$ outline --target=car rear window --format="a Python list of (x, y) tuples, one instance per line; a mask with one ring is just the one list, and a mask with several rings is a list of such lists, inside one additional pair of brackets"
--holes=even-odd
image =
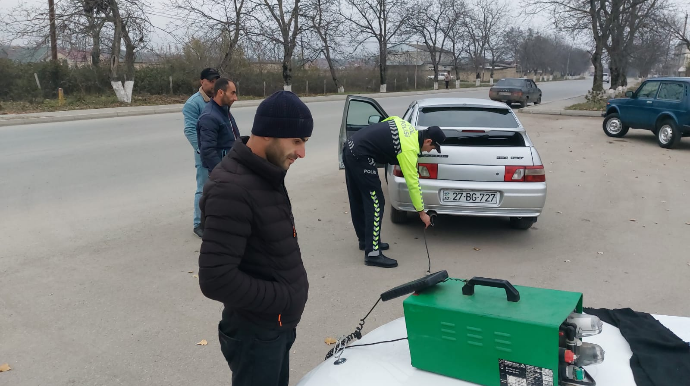
[(420, 109), (418, 121), (418, 126), (463, 127), (502, 128), (518, 128), (519, 124), (510, 110), (506, 109), (479, 108), (473, 107), (425, 107)]
[(496, 86), (513, 87), (522, 87), (525, 83), (525, 81), (521, 79), (500, 79), (496, 84)]
[(486, 132), (478, 132), (458, 130), (453, 130), (445, 129), (446, 139), (441, 146), (461, 146), (484, 147), (524, 147), (525, 143), (524, 138), (520, 132), (494, 130)]

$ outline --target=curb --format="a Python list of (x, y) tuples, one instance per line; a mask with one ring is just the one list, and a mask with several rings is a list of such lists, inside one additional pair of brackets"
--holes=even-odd
[(590, 111), (568, 110), (526, 110), (522, 109), (518, 111), (523, 114), (546, 115), (557, 115), (566, 116), (589, 117), (602, 117), (602, 111)]
[[(44, 123), (52, 123), (85, 120), (160, 114), (178, 113), (182, 112), (183, 104), (143, 106), (132, 107), (79, 110), (22, 114), (0, 115), (0, 127)], [(358, 94), (356, 95), (379, 98), (385, 98), (402, 97), (416, 95), (428, 95), (461, 92), (466, 91), (477, 91), (489, 88), (485, 87), (475, 87), (473, 88), (466, 88), (443, 90), (408, 91), (404, 92)], [(299, 98), (306, 103), (313, 103), (345, 100), (349, 94), (307, 97)], [(254, 99), (256, 100), (239, 101), (233, 104), (233, 108), (254, 107), (259, 105), (264, 99)]]

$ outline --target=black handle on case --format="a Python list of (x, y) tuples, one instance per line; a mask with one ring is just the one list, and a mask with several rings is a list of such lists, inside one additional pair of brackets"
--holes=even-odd
[(508, 301), (513, 302), (518, 302), (520, 299), (520, 295), (516, 288), (512, 284), (506, 280), (478, 277), (474, 277), (465, 283), (462, 289), (463, 295), (474, 295), (474, 285), (480, 285), (489, 287), (500, 288), (505, 289)]

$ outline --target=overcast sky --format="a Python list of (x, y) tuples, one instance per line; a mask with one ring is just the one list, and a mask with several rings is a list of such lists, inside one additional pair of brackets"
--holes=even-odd
[[(520, 14), (522, 8), (520, 0), (508, 1), (508, 3), (512, 10), (513, 16), (512, 20), (522, 27), (529, 27), (544, 32), (551, 32), (554, 30), (550, 22), (549, 16), (546, 12), (541, 15), (526, 17)], [(153, 8), (149, 16), (154, 26), (163, 29), (167, 26), (170, 20), (160, 15), (161, 10), (164, 10), (168, 0), (149, 0)], [(0, 0), (0, 18), (10, 10), (21, 3), (29, 5), (34, 5), (47, 4), (47, 0)], [(172, 37), (158, 29), (151, 38), (152, 43), (157, 46), (166, 46), (169, 44), (175, 45), (175, 41)], [(683, 8), (690, 9), (687, 5), (690, 4), (690, 0), (672, 0), (678, 4), (684, 4)], [(587, 44), (587, 40), (583, 38), (574, 43), (584, 49)], [(569, 40), (573, 39), (568, 36), (563, 36)]]

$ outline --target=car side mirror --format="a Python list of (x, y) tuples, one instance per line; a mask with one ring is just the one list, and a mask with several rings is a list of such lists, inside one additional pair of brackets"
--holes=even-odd
[(374, 124), (381, 122), (382, 118), (381, 116), (377, 115), (371, 115), (368, 120), (369, 125)]
[(628, 98), (632, 98), (634, 94), (633, 93), (632, 91), (627, 91), (625, 94), (626, 97)]

